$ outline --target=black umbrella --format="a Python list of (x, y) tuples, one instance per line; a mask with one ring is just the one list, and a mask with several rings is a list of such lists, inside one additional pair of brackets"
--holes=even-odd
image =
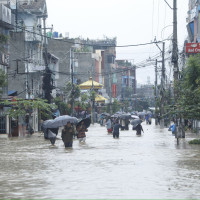
[(100, 115), (106, 116), (110, 116), (110, 114), (108, 113), (103, 113)]
[(62, 115), (64, 116), (60, 116), (56, 118), (53, 120), (47, 120), (43, 122), (43, 127), (46, 128), (58, 128), (66, 125), (67, 123), (68, 122), (76, 124), (78, 121), (79, 120), (75, 117), (73, 117), (66, 115)]
[(141, 124), (143, 121), (140, 119), (135, 119), (131, 121), (131, 125), (136, 126), (139, 124)]
[(129, 114), (122, 114), (121, 116), (120, 114), (120, 119), (130, 119), (131, 117), (131, 115)]
[(84, 123), (84, 124), (86, 127), (87, 128), (90, 126), (91, 122), (91, 117), (83, 119), (80, 121), (79, 121), (77, 125), (76, 126), (82, 125), (81, 124), (83, 121)]
[(119, 118), (121, 116), (119, 114), (115, 114), (110, 117), (112, 118)]

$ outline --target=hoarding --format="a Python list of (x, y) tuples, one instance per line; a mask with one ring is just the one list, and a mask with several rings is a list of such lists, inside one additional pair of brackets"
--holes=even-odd
[(190, 54), (200, 53), (200, 43), (187, 43), (186, 46), (186, 53), (192, 53)]

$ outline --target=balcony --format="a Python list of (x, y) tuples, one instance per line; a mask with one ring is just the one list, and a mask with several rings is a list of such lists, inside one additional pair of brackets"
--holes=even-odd
[(0, 4), (0, 26), (5, 28), (6, 29), (13, 29), (14, 27), (14, 15), (11, 13), (11, 9), (8, 8), (2, 4)]
[(27, 67), (25, 71), (27, 73), (32, 73), (45, 70), (45, 66), (39, 65), (40, 64), (31, 63), (27, 63)]
[(42, 41), (42, 37), (39, 32), (40, 31), (36, 31), (33, 29), (31, 30), (29, 30), (25, 32), (25, 41), (28, 42), (41, 42)]

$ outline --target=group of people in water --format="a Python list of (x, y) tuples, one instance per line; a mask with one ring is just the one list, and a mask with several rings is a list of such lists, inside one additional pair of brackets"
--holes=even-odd
[[(85, 119), (81, 120), (78, 124), (71, 123), (70, 121), (66, 122), (61, 132), (61, 138), (64, 144), (65, 148), (72, 148), (73, 146), (73, 141), (76, 137), (78, 139), (80, 143), (85, 143), (86, 139), (86, 133), (88, 130), (89, 125), (87, 123), (85, 124)], [(104, 124), (100, 123), (100, 125), (105, 125), (107, 129), (108, 134), (112, 134), (114, 139), (115, 138), (119, 138), (120, 133), (120, 129), (123, 130), (129, 130), (130, 118), (117, 118), (107, 117), (106, 116)], [(56, 135), (57, 137), (59, 128), (47, 128), (43, 130), (45, 139), (49, 139), (52, 145), (54, 145), (56, 140)], [(147, 124), (151, 124), (151, 119), (150, 117), (146, 117), (142, 119), (138, 119), (138, 123), (134, 124), (131, 123), (133, 126), (132, 130), (136, 130), (136, 135), (140, 136), (144, 131), (142, 125), (141, 126), (142, 121), (146, 120)], [(89, 118), (86, 119), (89, 119), (89, 124), (91, 123), (91, 119)]]
[[(73, 146), (73, 141), (76, 137), (78, 139), (80, 143), (84, 143), (86, 140), (86, 134), (85, 134), (88, 130), (83, 120), (82, 122), (76, 125), (72, 123), (68, 122), (67, 123), (62, 130), (61, 135), (62, 140), (64, 144), (65, 148), (72, 148)], [(47, 132), (47, 137), (45, 137), (45, 139), (49, 139), (52, 145), (56, 144), (55, 143), (56, 137), (58, 134), (58, 132), (59, 128), (49, 128), (45, 131)], [(54, 135), (52, 136), (51, 137), (51, 132)]]
[[(121, 120), (117, 119), (108, 118), (105, 125), (106, 125), (107, 130), (108, 134), (113, 134), (113, 138), (119, 138), (119, 136), (120, 132), (119, 131), (121, 127), (121, 130), (129, 130), (129, 126), (130, 122), (128, 119)], [(134, 128), (131, 129), (136, 130), (136, 135), (141, 135), (144, 131), (142, 126), (141, 123), (139, 123), (132, 127)]]

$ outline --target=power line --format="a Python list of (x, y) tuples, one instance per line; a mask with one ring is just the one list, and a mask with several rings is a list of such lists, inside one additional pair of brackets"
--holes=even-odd
[(120, 45), (112, 45), (98, 44), (100, 45), (95, 44), (91, 44), (76, 42), (72, 42), (68, 40), (60, 40), (53, 38), (47, 36), (39, 33), (28, 30), (23, 27), (15, 26), (13, 27), (16, 27), (26, 32), (35, 34), (48, 39), (52, 39), (58, 41), (69, 43), (75, 45), (89, 46), (96, 47), (113, 47), (120, 48), (127, 47), (131, 47), (144, 46), (153, 44), (157, 43), (161, 43), (167, 40), (168, 40), (170, 39), (165, 39), (160, 41), (156, 41), (144, 43), (136, 44)]

